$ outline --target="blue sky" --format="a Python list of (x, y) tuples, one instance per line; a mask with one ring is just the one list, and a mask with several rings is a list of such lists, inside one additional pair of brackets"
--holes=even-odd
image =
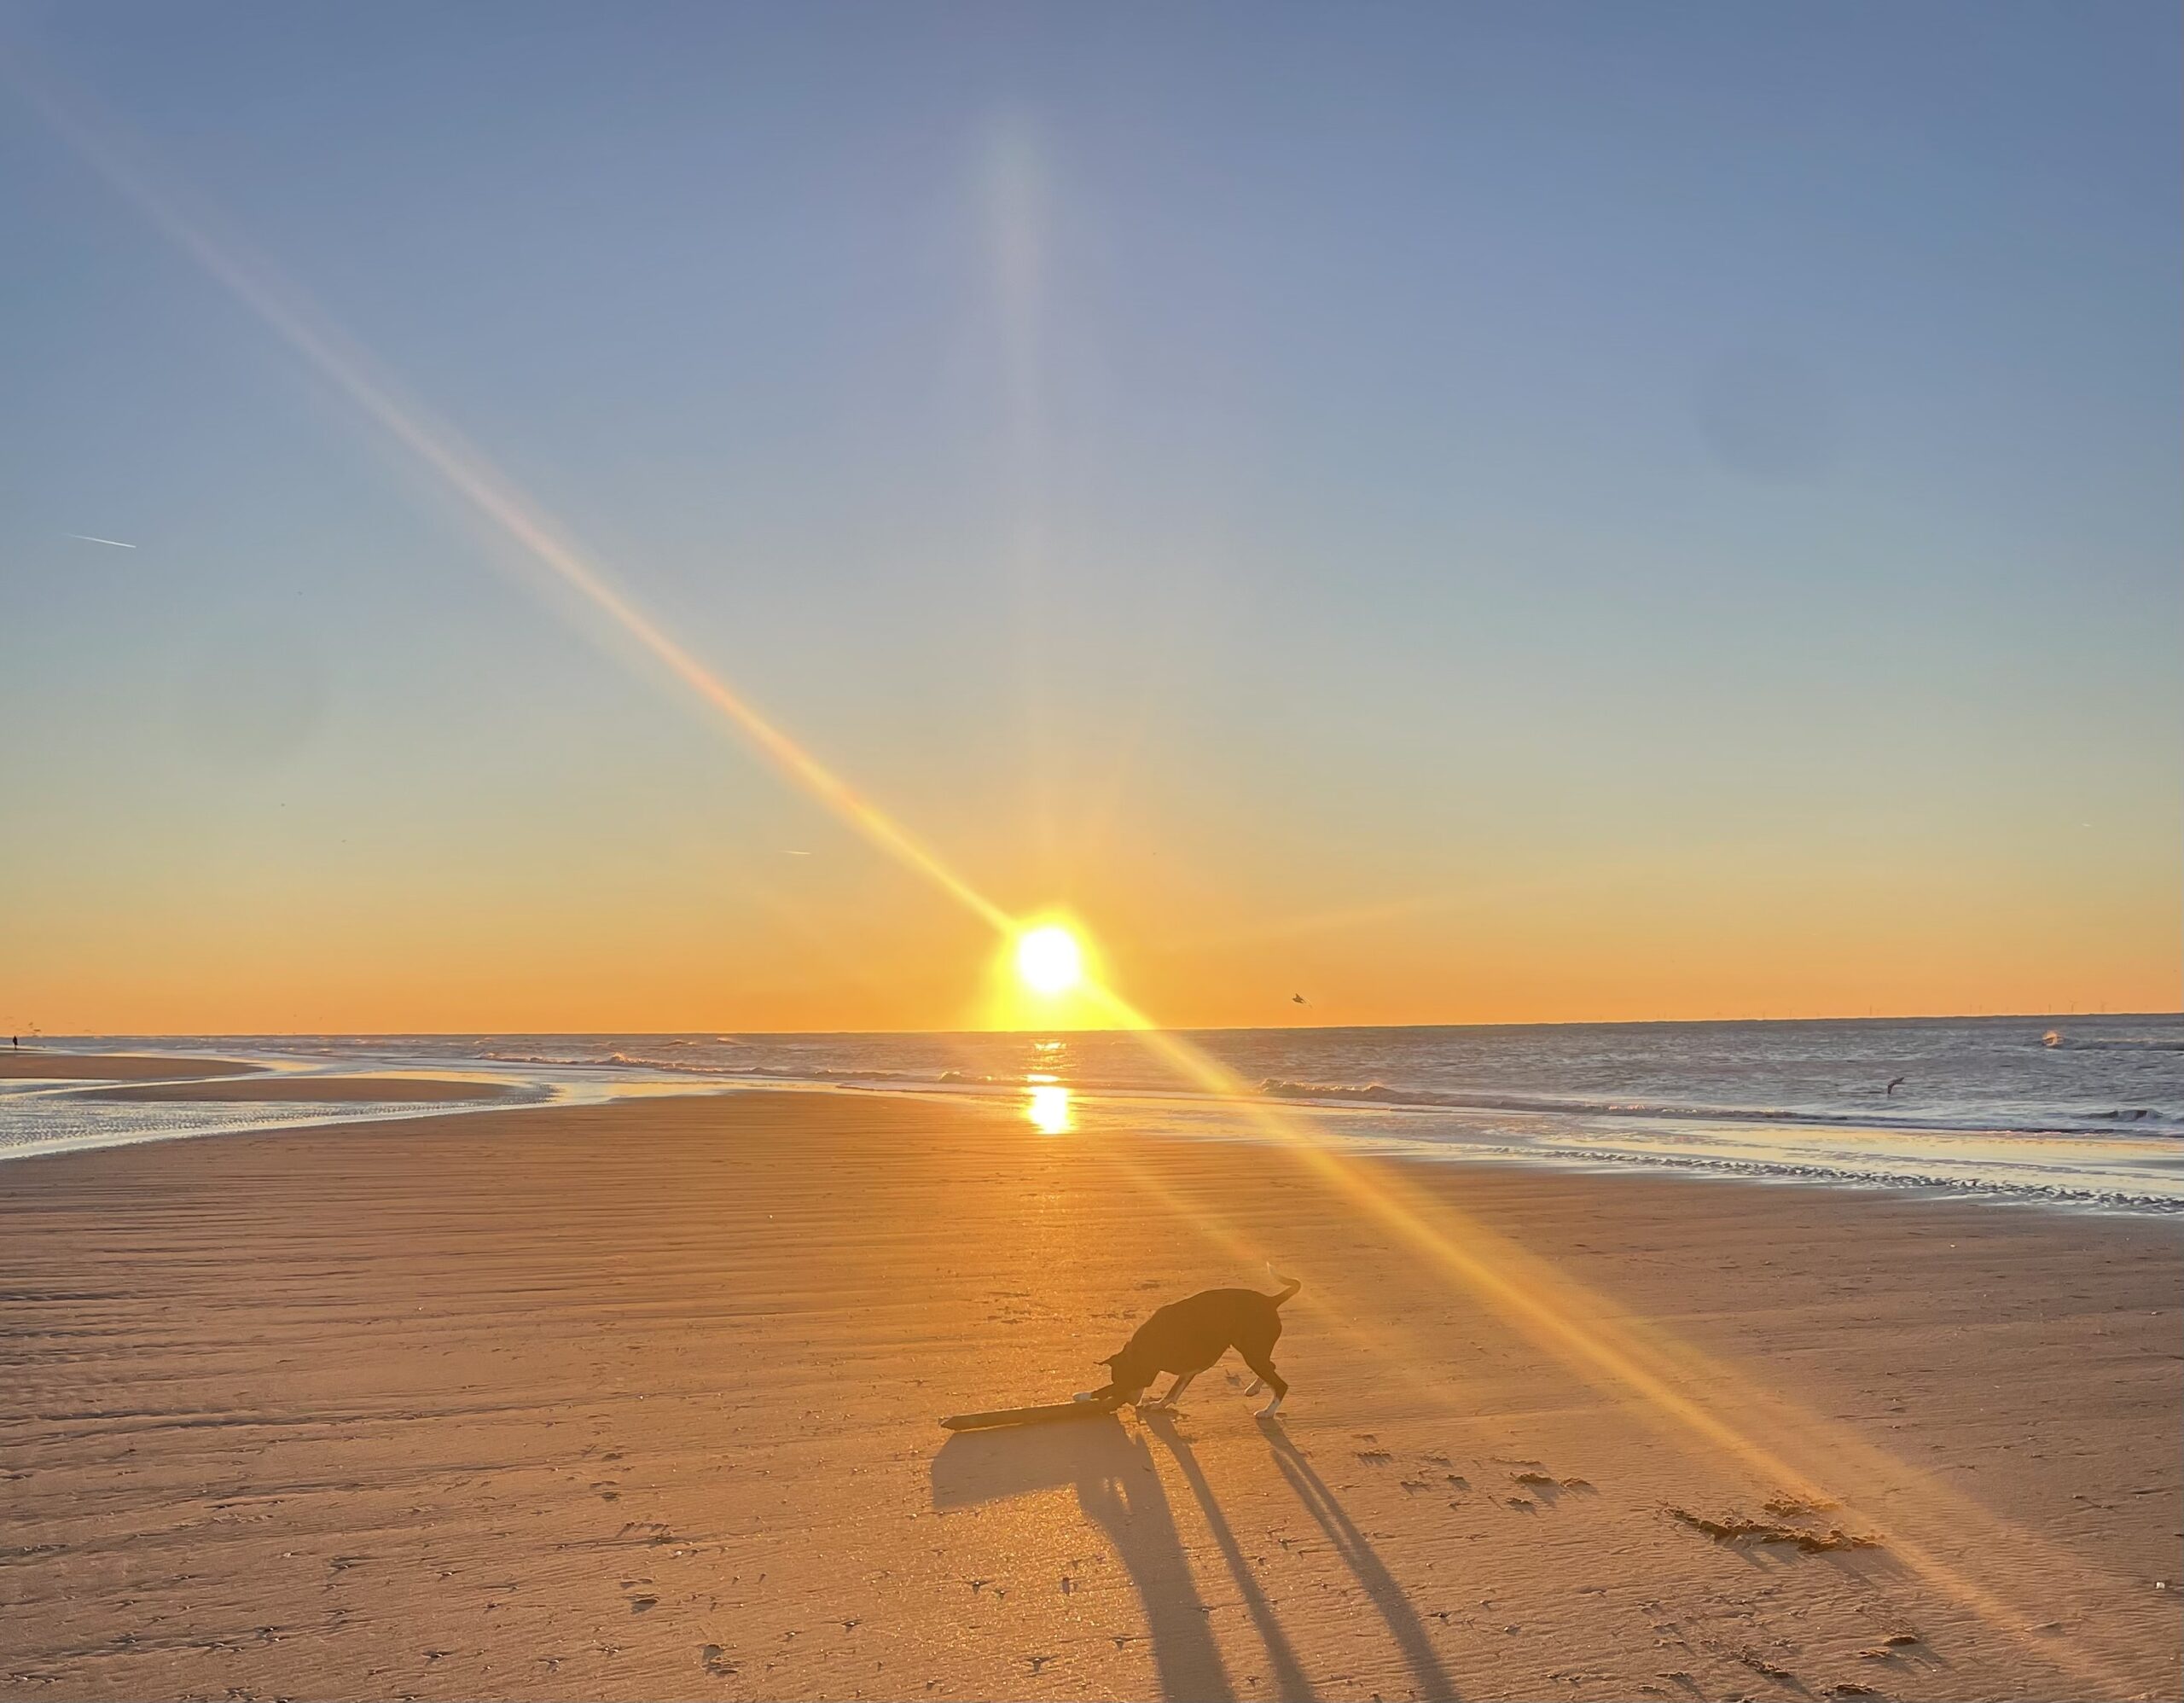
[[(1905, 945), (1867, 976), (1881, 1008), (2175, 1003), (2179, 820), (2178, 18), (2160, 7), (38, 7), (8, 15), (22, 78), (85, 104), (568, 526), (668, 628), (1014, 907), (1074, 904), (1176, 1021), (1250, 1021), (1265, 985), (1306, 970), (1356, 1021), (1850, 1008), (1860, 973), (1827, 944), (1848, 916)], [(514, 1001), (488, 973), (432, 1011), (581, 1027), (939, 1021), (976, 943), (698, 716), (540, 602), (493, 540), (0, 84), (0, 706), (1, 863), (50, 902), (10, 940), (29, 1004), (73, 1027), (160, 1026), (219, 956), (218, 1023), (321, 1027), (398, 1011), (404, 979), (462, 985), (481, 961), (531, 965), (552, 993)], [(1414, 906), (1398, 924), (1289, 927), (1385, 903)], [(585, 913), (561, 976), (537, 944)], [(218, 945), (208, 916), (264, 919)], [(313, 937), (352, 970), (299, 963)]]

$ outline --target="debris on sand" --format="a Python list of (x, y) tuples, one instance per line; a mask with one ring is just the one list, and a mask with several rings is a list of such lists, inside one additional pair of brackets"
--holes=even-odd
[(1664, 1509), (1671, 1518), (1722, 1543), (1752, 1542), (1764, 1543), (1788, 1543), (1807, 1554), (1879, 1548), (1878, 1540), (1871, 1537), (1848, 1533), (1832, 1526), (1823, 1531), (1808, 1530), (1770, 1521), (1754, 1520), (1734, 1514), (1717, 1521), (1673, 1504)]
[(1559, 1479), (1546, 1472), (1536, 1470), (1525, 1470), (1510, 1475), (1513, 1482), (1523, 1485), (1587, 1493), (1594, 1492), (1595, 1488), (1589, 1480), (1576, 1477)]
[(1776, 1495), (1763, 1504), (1763, 1512), (1785, 1519), (1810, 1518), (1836, 1509), (1840, 1504), (1819, 1498), (1787, 1495)]

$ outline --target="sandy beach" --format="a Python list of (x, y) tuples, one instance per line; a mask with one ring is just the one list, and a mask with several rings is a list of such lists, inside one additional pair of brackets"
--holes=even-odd
[[(1263, 1146), (1040, 1133), (996, 1109), (848, 1095), (753, 1092), (142, 1145), (0, 1167), (1, 1694), (11, 1697), (1815, 1697), (2175, 1696), (2180, 1685), (2179, 1242), (2172, 1223), (1868, 1191), (1310, 1156)], [(1262, 1281), (1265, 1257), (1304, 1280), (1276, 1358), (1295, 1387), (1280, 1421), (1257, 1423), (1233, 1363), (1199, 1380), (1179, 1415), (949, 1437), (942, 1414), (1066, 1396), (1153, 1305), (1205, 1286)]]

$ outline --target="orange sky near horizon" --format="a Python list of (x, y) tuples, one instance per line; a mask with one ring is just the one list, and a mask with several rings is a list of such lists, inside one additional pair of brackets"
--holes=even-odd
[[(705, 858), (696, 846), (630, 856), (624, 871), (444, 869), (437, 890), (421, 894), (414, 870), (321, 867), (295, 845), (183, 869), (154, 886), (110, 864), (42, 883), (38, 904), (0, 923), (11, 1009), (0, 1020), (56, 1034), (792, 1031), (980, 1028), (994, 1024), (997, 937), (847, 834), (807, 830), (812, 855)], [(1984, 874), (1884, 863), (1791, 869), (1719, 853), (1519, 883), (1479, 882), (1406, 899), (1306, 910), (1252, 880), (1212, 878), (1223, 854), (1241, 875), (1246, 846), (1130, 886), (1127, 857), (1082, 883), (1071, 907), (1104, 962), (1108, 984), (1155, 1020), (1177, 1028), (2175, 1010), (2184, 908), (2160, 858), (2141, 857), (2136, 881), (2091, 891), (2055, 884), (2033, 868)]]

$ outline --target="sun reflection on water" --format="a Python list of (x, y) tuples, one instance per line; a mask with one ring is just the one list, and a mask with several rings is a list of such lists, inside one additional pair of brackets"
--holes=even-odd
[(1026, 1119), (1042, 1134), (1050, 1136), (1069, 1133), (1073, 1128), (1070, 1091), (1066, 1087), (1048, 1084), (1030, 1087), (1025, 1109)]

